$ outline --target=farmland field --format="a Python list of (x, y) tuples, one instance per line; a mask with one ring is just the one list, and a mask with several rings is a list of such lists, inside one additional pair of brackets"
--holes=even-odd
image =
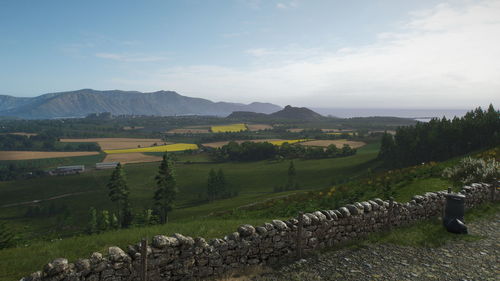
[(75, 142), (79, 143), (86, 142), (95, 142), (100, 146), (102, 150), (114, 149), (118, 149), (137, 148), (138, 146), (143, 147), (147, 147), (151, 146), (155, 144), (169, 144), (160, 139), (151, 139), (129, 138), (83, 138), (81, 139), (61, 139), (60, 142)]
[(37, 159), (56, 158), (73, 157), (78, 156), (82, 156), (97, 155), (100, 153), (96, 151), (90, 152), (57, 152), (35, 151), (0, 151), (0, 160), (26, 160)]
[(142, 126), (125, 126), (124, 125), (123, 130), (135, 130), (144, 129), (144, 127)]
[(29, 137), (39, 135), (35, 133), (18, 132), (13, 132), (11, 133), (7, 133), (5, 134), (14, 135), (25, 136)]
[(167, 152), (165, 151), (172, 152), (190, 150), (195, 150), (199, 148), (196, 144), (182, 143), (174, 143), (176, 144), (159, 145), (161, 146), (144, 147), (140, 148), (124, 149), (104, 150), (104, 152), (108, 154), (123, 153), (147, 152)]
[(248, 124), (246, 125), (249, 131), (258, 131), (263, 130), (272, 129), (274, 128), (270, 125), (264, 124)]
[(332, 144), (339, 148), (340, 148), (345, 144), (349, 145), (352, 148), (359, 148), (367, 144), (363, 143), (365, 142), (345, 140), (315, 140), (303, 142), (302, 145), (311, 146), (317, 146), (326, 147)]
[(146, 155), (142, 153), (136, 152), (134, 153), (121, 153), (107, 154), (104, 160), (104, 162), (119, 162), (122, 164), (138, 163), (153, 162), (159, 161), (163, 158), (159, 156), (150, 155)]
[(195, 134), (210, 133), (209, 129), (199, 128), (181, 128), (177, 129), (173, 129), (166, 132), (168, 134)]
[(346, 129), (343, 130), (339, 129), (321, 129), (321, 131), (329, 133), (343, 133), (352, 132), (352, 130)]
[[(259, 139), (255, 140), (238, 140), (234, 142), (240, 143), (247, 142), (268, 142), (275, 145), (281, 145), (286, 142), (290, 144), (302, 142), (306, 141), (308, 140), (301, 139), (293, 140), (273, 139)], [(230, 141), (221, 141), (219, 142), (215, 142), (202, 144), (203, 146), (213, 148), (219, 148), (223, 146), (228, 144)]]
[(222, 125), (220, 125), (211, 127), (211, 131), (215, 133), (231, 132), (235, 132), (246, 131), (247, 129), (246, 125), (242, 123), (238, 124)]
[[(240, 163), (176, 164), (176, 170), (178, 185), (180, 193), (176, 202), (176, 209), (172, 214), (171, 219), (177, 219), (208, 214), (208, 213), (237, 207), (267, 198), (272, 195), (273, 188), (277, 185), (286, 183), (289, 162), (257, 161), (258, 162)], [(81, 220), (85, 221), (89, 207), (93, 206), (97, 208), (114, 208), (109, 201), (106, 185), (111, 174), (111, 170), (103, 170), (74, 175), (55, 177), (45, 177), (34, 179), (0, 182), (0, 206), (8, 204), (33, 200), (41, 200), (67, 193), (88, 192), (81, 195), (54, 200), (55, 205), (65, 204), (72, 207), (71, 215), (76, 221)], [(378, 145), (371, 144), (360, 149), (356, 155), (340, 158), (295, 161), (297, 173), (297, 181), (301, 189), (327, 188), (331, 183), (333, 178), (337, 179), (351, 177), (364, 173), (378, 153)], [(156, 186), (154, 178), (158, 170), (158, 163), (126, 164), (125, 169), (128, 184), (131, 190), (131, 198), (134, 208), (140, 210), (145, 207), (151, 207), (153, 194)], [(202, 199), (206, 193), (206, 185), (208, 174), (212, 168), (224, 170), (230, 188), (239, 192), (239, 197), (208, 203)], [(19, 228), (24, 226), (22, 215), (26, 212), (25, 208), (0, 208), (0, 219), (17, 216), (21, 218)], [(52, 220), (48, 218), (45, 220), (33, 219), (34, 225), (25, 231), (36, 231), (41, 229), (45, 232), (54, 231), (46, 224)]]
[(354, 135), (354, 133), (352, 132), (330, 132), (326, 134), (329, 135), (338, 135), (336, 136), (345, 135)]
[[(102, 239), (95, 235), (64, 239), (64, 235), (73, 234), (85, 227), (89, 207), (114, 211), (116, 206), (109, 201), (106, 185), (112, 170), (94, 171), (82, 174), (57, 177), (49, 177), (0, 183), (0, 206), (22, 202), (51, 198), (66, 194), (76, 194), (43, 203), (46, 207), (50, 204), (72, 206), (68, 223), (56, 228), (58, 217), (36, 218), (25, 218), (26, 206), (18, 206), (0, 209), (0, 220), (9, 218), (9, 225), (27, 238), (37, 239), (52, 235), (62, 235), (64, 247), (53, 248), (54, 243), (33, 242), (29, 245), (47, 245), (36, 255), (30, 254), (32, 250), (24, 251), (24, 247), (2, 250), (9, 259), (0, 259), (0, 272), (5, 269), (5, 280), (12, 280), (6, 276), (18, 276), (37, 269), (52, 258), (60, 255), (71, 258), (85, 257), (95, 250), (100, 250), (111, 244), (123, 245), (137, 241), (140, 237), (177, 232), (189, 235), (201, 235), (207, 237), (218, 237), (244, 223), (260, 224), (268, 218), (245, 218), (234, 220), (223, 219), (216, 222), (204, 217), (215, 212), (227, 211), (238, 207), (301, 191), (292, 191), (273, 193), (273, 188), (286, 182), (289, 162), (259, 161), (246, 163), (176, 164), (176, 172), (179, 191), (174, 210), (169, 217), (172, 221), (167, 225), (104, 233)], [(310, 160), (298, 160), (294, 162), (297, 172), (297, 181), (301, 190), (311, 190), (330, 186), (333, 179), (352, 178), (361, 175), (372, 166), (378, 151), (378, 145), (370, 144), (360, 149), (357, 155), (341, 158)], [(126, 164), (125, 170), (132, 205), (136, 214), (153, 205), (152, 199), (155, 189), (155, 176), (158, 170), (158, 163)], [(203, 199), (206, 195), (206, 185), (208, 173), (212, 169), (223, 169), (230, 189), (240, 192), (237, 197), (209, 202)], [(18, 254), (15, 259), (37, 264), (17, 263), (14, 268), (11, 262), (14, 252)], [(83, 243), (86, 247), (76, 247), (82, 251), (74, 251), (75, 243)], [(73, 226), (78, 221), (79, 227)], [(199, 155), (188, 155), (195, 157)]]
[(299, 133), (305, 130), (302, 128), (290, 128), (292, 129), (287, 129), (287, 131), (294, 133)]

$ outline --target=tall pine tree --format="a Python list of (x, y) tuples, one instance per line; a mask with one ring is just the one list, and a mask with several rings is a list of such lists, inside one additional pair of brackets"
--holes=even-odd
[(124, 213), (128, 210), (126, 209), (130, 207), (128, 203), (129, 189), (126, 182), (125, 174), (122, 167), (120, 162), (116, 167), (112, 174), (110, 179), (107, 185), (109, 192), (109, 196), (112, 202), (116, 202), (118, 209), (118, 218), (122, 227), (125, 223), (124, 218)]
[(207, 193), (209, 201), (212, 201), (216, 199), (217, 198), (217, 194), (218, 182), (217, 175), (214, 169), (211, 169), (209, 172), (207, 183)]
[(155, 204), (155, 210), (158, 215), (160, 219), (160, 223), (166, 223), (168, 219), (168, 213), (172, 210), (174, 202), (177, 196), (178, 190), (176, 184), (176, 180), (175, 173), (172, 161), (168, 157), (167, 153), (165, 153), (159, 167), (159, 171), (157, 176), (155, 178), (157, 185), (157, 189), (154, 196)]
[(293, 160), (289, 162), (291, 163), (290, 164), (288, 170), (288, 177), (286, 189), (294, 189), (297, 185), (295, 178), (296, 176), (296, 171)]
[(217, 196), (222, 197), (228, 197), (227, 186), (225, 176), (222, 169), (219, 169), (217, 173), (216, 179), (217, 185), (217, 189), (216, 187), (217, 192)]
[(98, 229), (97, 222), (97, 210), (93, 207), (92, 206), (89, 210), (88, 217), (87, 229), (87, 233), (90, 234), (96, 233)]

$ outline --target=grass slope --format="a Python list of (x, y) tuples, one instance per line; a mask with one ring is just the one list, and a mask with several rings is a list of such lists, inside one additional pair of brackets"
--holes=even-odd
[[(170, 216), (171, 221), (182, 219), (198, 218), (214, 212), (222, 211), (264, 200), (270, 197), (280, 196), (287, 193), (272, 193), (275, 186), (286, 184), (289, 161), (280, 162), (261, 161), (240, 163), (178, 164), (176, 168), (179, 191), (177, 206)], [(114, 207), (109, 200), (106, 187), (111, 171), (105, 170), (75, 175), (43, 178), (0, 183), (0, 206), (21, 202), (45, 199), (64, 194), (79, 193), (70, 196), (42, 203), (47, 205), (51, 202), (57, 205), (65, 204), (70, 207), (71, 217), (62, 222), (57, 217), (49, 218), (29, 219), (22, 217), (28, 207), (22, 206), (4, 208), (0, 207), (0, 218), (5, 220), (19, 232), (29, 234), (26, 238), (31, 238), (43, 236), (72, 234), (82, 229), (83, 225), (74, 228), (75, 222), (86, 222), (88, 208), (92, 206), (101, 209), (110, 209)], [(343, 158), (312, 160), (295, 160), (298, 182), (301, 189), (306, 190), (329, 187), (333, 179), (356, 177), (374, 165), (372, 160), (377, 156), (378, 145), (374, 144), (360, 149), (357, 155)], [(136, 212), (151, 207), (155, 184), (154, 178), (158, 168), (158, 163), (126, 164), (125, 169), (131, 191), (131, 200)], [(223, 169), (230, 187), (239, 192), (238, 197), (207, 203), (205, 199), (208, 172), (212, 169)], [(59, 228), (53, 227), (59, 223)]]

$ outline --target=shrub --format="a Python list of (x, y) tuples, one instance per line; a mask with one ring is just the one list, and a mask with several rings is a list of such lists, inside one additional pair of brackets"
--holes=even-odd
[(446, 168), (443, 172), (442, 176), (451, 180), (455, 186), (466, 185), (471, 183), (478, 182), (492, 183), (500, 177), (500, 163), (493, 159), (476, 159), (468, 157), (461, 160), (458, 165), (450, 168)]

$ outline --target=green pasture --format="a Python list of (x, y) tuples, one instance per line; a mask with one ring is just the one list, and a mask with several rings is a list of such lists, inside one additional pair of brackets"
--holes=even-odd
[[(5, 220), (28, 239), (54, 237), (72, 235), (85, 227), (89, 207), (114, 211), (114, 207), (107, 195), (106, 185), (112, 170), (95, 170), (78, 175), (58, 176), (8, 182), (0, 182), (0, 220)], [(235, 208), (267, 199), (271, 197), (281, 196), (288, 193), (273, 193), (274, 186), (286, 184), (289, 161), (261, 161), (255, 162), (188, 164), (178, 163), (176, 169), (179, 192), (174, 211), (169, 216), (171, 221), (202, 217), (210, 214)], [(354, 178), (363, 174), (375, 165), (374, 161), (379, 145), (373, 144), (360, 149), (356, 155), (350, 157), (314, 160), (294, 160), (297, 173), (297, 180), (300, 190), (308, 190), (329, 187), (334, 180)], [(130, 196), (133, 207), (136, 212), (152, 207), (155, 184), (154, 178), (157, 173), (158, 163), (126, 164), (125, 170), (131, 192)], [(65, 218), (65, 223), (60, 222), (61, 218), (27, 218), (23, 216), (30, 204), (8, 207), (2, 206), (38, 200), (45, 200), (62, 195), (67, 197), (36, 203), (43, 205), (54, 204), (58, 206), (65, 205), (70, 208), (70, 216)], [(230, 188), (240, 194), (236, 197), (208, 203), (206, 199), (206, 183), (210, 169), (223, 169)], [(59, 220), (60, 228), (53, 226)]]

